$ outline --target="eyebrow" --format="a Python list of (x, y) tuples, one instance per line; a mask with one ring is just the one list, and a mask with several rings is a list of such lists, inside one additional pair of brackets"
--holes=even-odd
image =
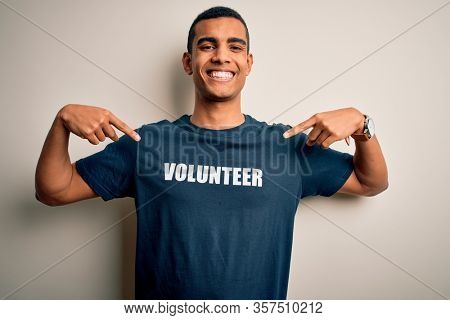
[[(216, 44), (217, 44), (217, 39), (213, 37), (204, 37), (197, 40), (197, 46), (200, 45), (205, 42), (210, 42)], [(231, 37), (227, 39), (227, 43), (239, 43), (245, 46), (247, 45), (247, 42), (244, 40), (240, 38), (235, 37)]]

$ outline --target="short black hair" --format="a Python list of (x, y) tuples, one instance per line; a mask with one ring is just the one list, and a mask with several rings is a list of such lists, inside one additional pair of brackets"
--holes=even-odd
[(195, 36), (195, 27), (198, 22), (209, 19), (224, 17), (231, 17), (239, 20), (244, 26), (246, 31), (247, 43), (247, 53), (249, 52), (249, 48), (250, 40), (248, 28), (244, 20), (240, 14), (236, 11), (230, 8), (221, 6), (216, 6), (204, 11), (197, 16), (190, 27), (188, 36), (187, 49), (189, 53), (192, 53), (193, 40)]

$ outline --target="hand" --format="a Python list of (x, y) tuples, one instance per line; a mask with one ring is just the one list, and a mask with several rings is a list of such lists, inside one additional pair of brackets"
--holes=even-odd
[(313, 127), (308, 136), (307, 145), (311, 146), (316, 143), (326, 149), (333, 143), (339, 140), (346, 139), (353, 134), (358, 132), (358, 133), (363, 131), (364, 123), (364, 115), (358, 110), (354, 108), (344, 108), (326, 112), (317, 113), (305, 121), (286, 131), (283, 135), (286, 138), (293, 136), (309, 128)]
[(140, 141), (140, 136), (125, 123), (115, 116), (113, 113), (106, 109), (98, 107), (72, 104), (70, 104), (63, 107), (58, 113), (57, 117), (62, 120), (64, 126), (67, 130), (84, 139), (86, 139), (92, 144), (96, 145), (104, 141), (107, 137), (114, 141), (118, 141), (118, 137), (113, 127), (113, 126), (126, 134), (136, 141)]

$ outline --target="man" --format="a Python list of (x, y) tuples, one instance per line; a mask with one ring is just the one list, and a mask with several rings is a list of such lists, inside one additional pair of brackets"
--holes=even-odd
[[(47, 205), (60, 205), (99, 196), (106, 200), (127, 196), (135, 198), (137, 217), (136, 299), (285, 299), (287, 293), (294, 218), (300, 198), (313, 195), (330, 196), (337, 192), (371, 196), (387, 189), (387, 168), (377, 139), (373, 134), (372, 120), (353, 107), (320, 113), (293, 127), (280, 124), (269, 125), (241, 112), (241, 91), (253, 64), (253, 57), (249, 50), (249, 34), (245, 22), (235, 10), (216, 6), (201, 14), (193, 21), (188, 39), (188, 50), (182, 57), (184, 69), (193, 79), (195, 86), (195, 104), (192, 116), (185, 115), (172, 122), (165, 120), (143, 126), (135, 131), (106, 109), (91, 106), (67, 105), (59, 111), (46, 140), (36, 169), (36, 197)], [(102, 151), (71, 164), (68, 152), (70, 132), (96, 145), (108, 138), (115, 140)], [(355, 156), (329, 149), (330, 144), (350, 136), (356, 140)], [(118, 140), (114, 127), (126, 134)], [(301, 132), (313, 127), (308, 136)]]

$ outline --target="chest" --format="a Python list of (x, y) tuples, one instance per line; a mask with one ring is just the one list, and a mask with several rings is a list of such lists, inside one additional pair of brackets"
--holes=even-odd
[(202, 140), (195, 140), (191, 141), (185, 139), (156, 144), (142, 148), (138, 153), (137, 175), (136, 179), (140, 189), (144, 190), (146, 197), (160, 195), (166, 200), (181, 203), (201, 203), (205, 201), (213, 201), (220, 206), (238, 207), (244, 205), (255, 207), (262, 207), (272, 203), (280, 202), (289, 203), (295, 206), (301, 183), (295, 151), (287, 144), (275, 143), (261, 139), (253, 139), (249, 142)]

